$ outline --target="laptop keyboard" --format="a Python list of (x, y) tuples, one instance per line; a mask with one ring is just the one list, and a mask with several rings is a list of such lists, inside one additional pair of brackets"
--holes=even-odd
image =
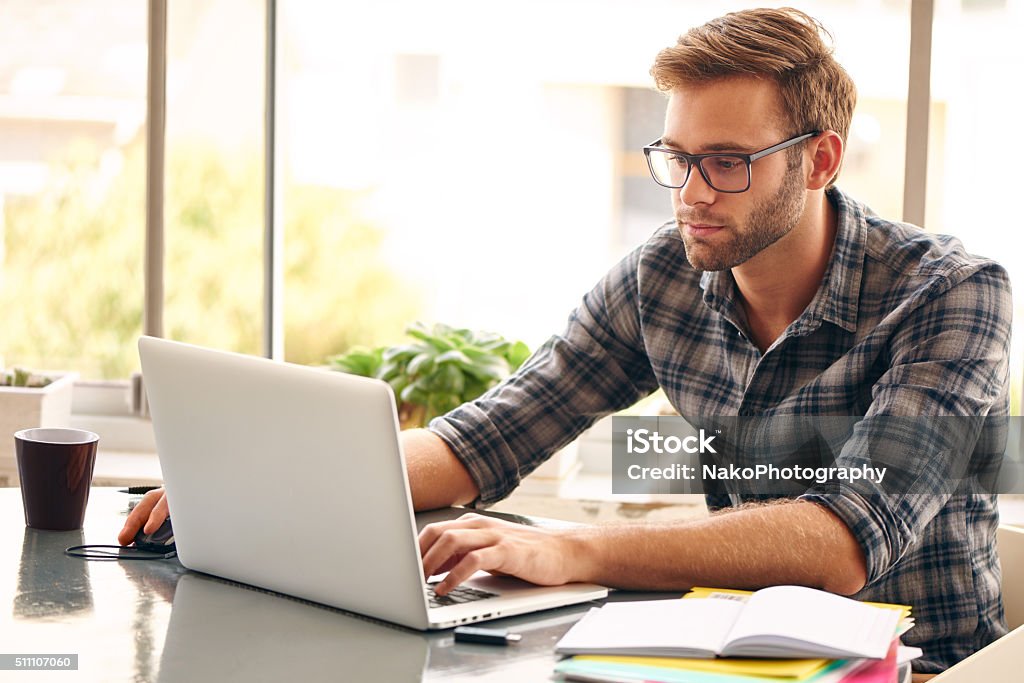
[(454, 589), (444, 596), (436, 595), (432, 583), (425, 586), (429, 607), (439, 607), (459, 604), (497, 597), (497, 593), (486, 591), (465, 586), (459, 586)]

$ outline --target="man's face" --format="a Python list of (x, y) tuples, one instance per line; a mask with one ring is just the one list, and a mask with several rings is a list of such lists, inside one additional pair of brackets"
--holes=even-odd
[[(802, 216), (806, 199), (804, 179), (800, 168), (788, 169), (788, 149), (756, 160), (751, 165), (751, 187), (744, 193), (721, 193), (709, 187), (697, 168), (693, 168), (685, 187), (671, 191), (675, 216), (690, 265), (699, 270), (718, 271), (740, 265), (774, 244), (794, 228)], [(663, 146), (688, 153), (733, 152), (752, 153), (778, 143), (796, 133), (784, 129), (780, 123), (778, 95), (773, 83), (752, 78), (736, 77), (697, 86), (679, 87), (671, 91), (667, 110)]]

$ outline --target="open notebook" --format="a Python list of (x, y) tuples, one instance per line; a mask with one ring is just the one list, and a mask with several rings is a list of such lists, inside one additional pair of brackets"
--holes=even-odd
[(775, 586), (757, 591), (744, 601), (718, 598), (629, 602), (614, 602), (592, 610), (558, 642), (556, 652), (566, 655), (603, 654), (688, 657), (767, 657), (884, 658), (905, 614), (902, 610), (870, 605), (822, 591), (798, 586)]

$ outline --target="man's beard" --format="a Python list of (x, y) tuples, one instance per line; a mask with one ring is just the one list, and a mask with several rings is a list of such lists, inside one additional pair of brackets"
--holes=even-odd
[[(677, 215), (677, 223), (684, 243), (687, 259), (695, 269), (703, 271), (717, 271), (729, 269), (745, 262), (789, 233), (797, 224), (804, 210), (806, 199), (805, 189), (798, 166), (787, 170), (782, 185), (774, 195), (759, 201), (750, 212), (744, 225), (728, 225), (711, 216), (692, 213), (683, 217)], [(722, 232), (728, 231), (731, 241), (715, 246), (686, 234), (684, 223), (725, 225)], [(727, 236), (719, 232), (716, 238)]]

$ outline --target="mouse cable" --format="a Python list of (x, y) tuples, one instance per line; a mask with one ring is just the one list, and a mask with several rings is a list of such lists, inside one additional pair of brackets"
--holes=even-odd
[(168, 559), (176, 557), (176, 551), (161, 553), (143, 550), (129, 546), (94, 544), (92, 545), (79, 545), (66, 548), (64, 552), (68, 556), (91, 560), (108, 561), (131, 560), (153, 560)]

